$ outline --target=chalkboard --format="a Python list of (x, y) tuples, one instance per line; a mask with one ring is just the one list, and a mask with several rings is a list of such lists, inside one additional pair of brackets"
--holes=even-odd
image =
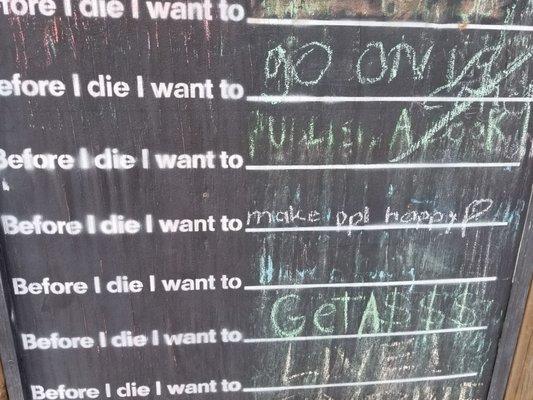
[(502, 399), (531, 275), (531, 214), (527, 216), (532, 179), (531, 146), (533, 87), (533, 4), (529, 1), (264, 0), (260, 1), (64, 0), (0, 0), (0, 213), (2, 231), (0, 305), (1, 354), (11, 400), (137, 399), (414, 400), (469, 400)]

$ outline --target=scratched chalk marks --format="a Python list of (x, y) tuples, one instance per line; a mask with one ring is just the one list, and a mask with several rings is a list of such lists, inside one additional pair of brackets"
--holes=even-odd
[(346, 16), (365, 18), (372, 17), (379, 19), (386, 18), (393, 20), (414, 20), (421, 19), (425, 21), (442, 22), (449, 19), (467, 22), (473, 22), (482, 18), (501, 19), (505, 12), (505, 8), (510, 2), (503, 0), (478, 1), (474, 0), (463, 0), (452, 3), (438, 2), (421, 2), (410, 0), (405, 1), (399, 0), (391, 0), (376, 2), (369, 0), (354, 2), (347, 0), (335, 0), (331, 1), (317, 0), (306, 1), (300, 0), (265, 0), (257, 3), (254, 14), (263, 17), (278, 17), (305, 18), (320, 17), (326, 15), (339, 18)]
[[(482, 10), (477, 2), (464, 2), (436, 18), (435, 8), (415, 11), (429, 22), (450, 23), (450, 27), (391, 19), (377, 22), (347, 17), (368, 13), (367, 3), (263, 1), (249, 22), (254, 26), (252, 48), (255, 69), (263, 72), (248, 95), (250, 104), (248, 138), (249, 171), (253, 176), (247, 227), (253, 238), (251, 263), (258, 283), (245, 288), (257, 294), (251, 337), (244, 339), (257, 353), (253, 382), (247, 390), (258, 399), (407, 399), (485, 399), (488, 390), (513, 264), (512, 258), (519, 238), (520, 218), (531, 183), (530, 164), (532, 37), (528, 30), (532, 10), (521, 4), (510, 7), (494, 2)], [(416, 216), (425, 215), (424, 224), (433, 224), (432, 213), (451, 214), (487, 200), (492, 205), (473, 218), (488, 225), (459, 232), (445, 226), (419, 227)], [(479, 22), (491, 16), (494, 29), (474, 26), (459, 31), (451, 22)], [(386, 224), (392, 210), (398, 211), (396, 222), (408, 223), (399, 230)], [(392, 16), (400, 8), (392, 6), (379, 11)]]
[[(1, 212), (7, 252), (2, 278), (13, 310), (9, 328), (15, 330), (26, 398), (52, 400), (65, 392), (109, 399), (189, 396), (194, 399), (269, 400), (486, 400), (532, 182), (531, 108), (533, 101), (533, 6), (530, 1), (270, 0), (164, 2), (126, 1), (56, 1), (59, 9), (30, 16), (3, 1), (0, 30), (0, 112)], [(39, 1), (47, 9), (52, 0)]]

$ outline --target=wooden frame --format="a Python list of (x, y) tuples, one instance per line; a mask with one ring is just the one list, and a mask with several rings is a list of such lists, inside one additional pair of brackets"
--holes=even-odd
[(9, 299), (4, 288), (5, 284), (5, 273), (6, 269), (5, 260), (5, 244), (2, 237), (0, 244), (0, 268), (2, 273), (0, 277), (0, 359), (4, 377), (5, 385), (10, 400), (24, 400), (24, 392), (22, 384), (22, 375), (19, 367), (18, 356), (16, 349), (16, 344), (10, 316)]
[(506, 311), (502, 334), (500, 338), (495, 365), (493, 370), (490, 388), (487, 400), (500, 400), (504, 398), (505, 393), (510, 374), (513, 359), (523, 318), (529, 290), (533, 274), (533, 191), (530, 196), (529, 204), (515, 266), (510, 296)]
[(8, 399), (6, 385), (5, 379), (3, 374), (3, 370), (0, 362), (0, 400), (6, 400)]
[(520, 335), (515, 353), (509, 381), (507, 385), (505, 400), (527, 400), (533, 391), (533, 285), (530, 289), (527, 305), (525, 311), (524, 320), (520, 331)]

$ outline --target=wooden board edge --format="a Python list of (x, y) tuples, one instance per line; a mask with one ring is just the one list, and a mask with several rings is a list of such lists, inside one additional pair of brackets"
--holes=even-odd
[(530, 288), (526, 309), (524, 321), (521, 328), (518, 342), (514, 357), (513, 363), (509, 380), (506, 391), (505, 400), (528, 400), (527, 395), (533, 396), (533, 284)]
[(510, 297), (507, 306), (506, 313), (501, 336), (499, 341), (497, 353), (487, 400), (503, 400), (509, 379), (513, 358), (516, 350), (520, 328), (522, 325), (528, 294), (533, 275), (533, 191), (531, 191), (527, 214), (524, 225), (513, 276)]
[(7, 391), (5, 380), (3, 372), (3, 368), (0, 361), (0, 400), (8, 400)]
[(10, 316), (10, 309), (4, 286), (6, 269), (5, 250), (3, 239), (0, 242), (0, 334), (0, 359), (3, 370), (3, 376), (9, 400), (24, 400), (24, 393), (17, 352), (14, 334)]

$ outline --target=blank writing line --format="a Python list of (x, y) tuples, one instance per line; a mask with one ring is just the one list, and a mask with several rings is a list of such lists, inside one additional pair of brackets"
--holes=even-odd
[(439, 381), (476, 377), (478, 373), (464, 373), (462, 374), (446, 375), (423, 377), (418, 377), (402, 379), (398, 379), (375, 381), (349, 382), (344, 383), (322, 384), (291, 386), (265, 387), (257, 387), (243, 388), (242, 391), (245, 392), (255, 393), (260, 392), (271, 392), (295, 390), (308, 390), (326, 388), (331, 388), (352, 387), (378, 385), (395, 384)]
[(256, 171), (270, 171), (293, 170), (379, 170), (412, 169), (434, 169), (457, 168), (504, 168), (519, 167), (521, 162), (459, 162), (457, 163), (388, 163), (366, 164), (341, 164), (319, 165), (247, 165), (245, 170)]
[(444, 24), (440, 23), (435, 23), (408, 21), (380, 21), (358, 20), (348, 20), (344, 19), (334, 20), (302, 19), (282, 19), (260, 18), (247, 18), (247, 23), (253, 25), (295, 26), (297, 27), (314, 26), (328, 26), (351, 27), (378, 27), (401, 28), (435, 29), (438, 30), (484, 30), (507, 31), (514, 31), (529, 32), (533, 31), (533, 26), (520, 25), (484, 24), (448, 23)]
[(474, 103), (491, 103), (495, 102), (506, 103), (529, 103), (533, 102), (533, 98), (529, 97), (452, 97), (418, 96), (404, 96), (400, 97), (386, 96), (362, 96), (358, 97), (342, 96), (318, 96), (296, 95), (263, 95), (259, 96), (246, 96), (247, 102), (266, 103), (335, 103), (355, 102), (359, 103), (372, 102), (409, 102), (432, 103), (456, 103), (463, 102)]
[(285, 342), (298, 342), (309, 341), (332, 340), (357, 339), (368, 338), (390, 337), (413, 336), (418, 336), (438, 334), (469, 332), (486, 330), (488, 326), (479, 326), (477, 327), (469, 327), (445, 329), (427, 330), (411, 331), (359, 334), (332, 335), (310, 336), (289, 337), (267, 338), (252, 338), (243, 340), (244, 343), (262, 343)]
[(330, 232), (353, 231), (371, 231), (406, 230), (417, 230), (460, 229), (491, 227), (500, 227), (507, 226), (509, 222), (477, 222), (473, 223), (458, 223), (452, 224), (448, 223), (434, 224), (384, 224), (340, 226), (324, 226), (292, 227), (278, 227), (256, 228), (247, 228), (244, 230), (248, 233), (272, 233), (295, 232)]
[(244, 287), (244, 290), (251, 291), (287, 290), (313, 289), (326, 288), (356, 288), (379, 287), (421, 286), (438, 285), (453, 285), (469, 283), (478, 283), (493, 282), (497, 280), (497, 277), (477, 277), (475, 278), (462, 278), (440, 279), (404, 281), (374, 282), (337, 283), (305, 284), (273, 285), (259, 285), (255, 286), (249, 285)]

